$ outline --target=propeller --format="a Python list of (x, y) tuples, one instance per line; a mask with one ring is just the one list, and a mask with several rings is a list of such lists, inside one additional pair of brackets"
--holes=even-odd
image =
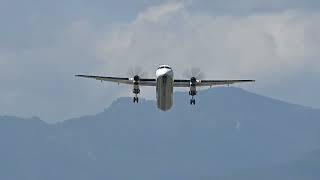
[(200, 68), (191, 68), (191, 69), (184, 71), (183, 76), (186, 78), (190, 78), (191, 82), (195, 82), (198, 79), (203, 79), (205, 75), (203, 74), (205, 73), (201, 72)]
[(143, 68), (138, 66), (134, 67), (130, 67), (128, 70), (127, 74), (129, 77), (133, 77), (135, 81), (139, 81), (140, 79), (140, 77), (145, 77), (147, 76), (147, 72), (143, 71)]

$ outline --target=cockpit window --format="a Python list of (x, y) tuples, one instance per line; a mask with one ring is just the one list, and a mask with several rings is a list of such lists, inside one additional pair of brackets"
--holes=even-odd
[(162, 68), (171, 69), (171, 67), (167, 66), (161, 66), (157, 69), (164, 69)]

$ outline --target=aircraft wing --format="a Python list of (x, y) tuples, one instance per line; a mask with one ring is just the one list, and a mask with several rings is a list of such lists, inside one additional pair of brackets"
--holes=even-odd
[[(236, 83), (254, 82), (256, 81), (254, 80), (196, 80), (196, 86), (209, 86), (224, 85), (228, 85)], [(190, 80), (182, 80), (176, 79), (178, 80), (174, 80), (174, 87), (190, 87)]]
[[(120, 84), (126, 84), (133, 85), (134, 79), (132, 78), (114, 77), (99, 76), (83, 75), (75, 75), (78, 77), (89, 78), (97, 80), (102, 81), (114, 82)], [(154, 79), (145, 79), (141, 78), (139, 81), (139, 85), (142, 86), (155, 86), (156, 84), (156, 80)]]

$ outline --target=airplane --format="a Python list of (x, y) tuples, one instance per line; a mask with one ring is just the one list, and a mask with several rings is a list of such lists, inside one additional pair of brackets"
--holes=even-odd
[(162, 65), (157, 68), (156, 73), (156, 79), (150, 79), (142, 78), (138, 75), (134, 75), (134, 76), (130, 78), (124, 77), (111, 77), (103, 76), (81, 75), (75, 75), (78, 77), (89, 78), (101, 81), (105, 81), (114, 82), (119, 84), (123, 84), (132, 85), (134, 97), (133, 98), (133, 103), (138, 103), (139, 101), (138, 95), (140, 94), (140, 86), (156, 86), (156, 92), (157, 108), (163, 111), (166, 111), (172, 108), (173, 102), (173, 87), (184, 87), (189, 88), (189, 96), (191, 96), (190, 105), (195, 105), (195, 97), (197, 94), (197, 87), (201, 87), (206, 86), (210, 87), (218, 85), (228, 85), (236, 83), (255, 82), (255, 80), (199, 80), (194, 76), (189, 79), (174, 79), (174, 74), (172, 68), (168, 65)]

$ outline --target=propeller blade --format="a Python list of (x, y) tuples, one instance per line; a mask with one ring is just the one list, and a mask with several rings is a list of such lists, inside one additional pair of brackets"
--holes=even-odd
[(130, 77), (138, 76), (141, 77), (145, 77), (147, 76), (147, 72), (142, 70), (144, 69), (143, 68), (138, 66), (134, 67), (130, 67), (128, 70), (127, 75)]
[(203, 74), (205, 73), (201, 72), (200, 68), (191, 68), (191, 69), (184, 71), (183, 76), (186, 78), (191, 78), (193, 77), (197, 79), (203, 79), (205, 75)]

